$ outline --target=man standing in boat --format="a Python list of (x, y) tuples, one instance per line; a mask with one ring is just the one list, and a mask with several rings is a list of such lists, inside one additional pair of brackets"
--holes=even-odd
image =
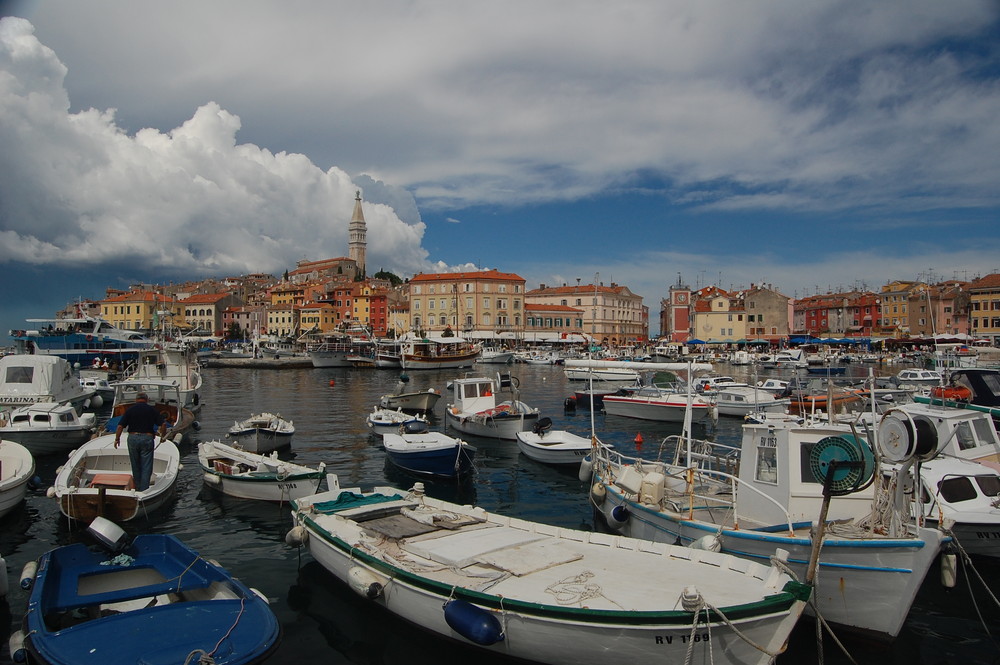
[(148, 403), (148, 394), (140, 391), (136, 396), (136, 402), (126, 410), (116, 428), (114, 447), (119, 448), (122, 432), (127, 428), (129, 432), (127, 443), (132, 474), (137, 491), (143, 491), (149, 488), (153, 467), (155, 437), (158, 432), (161, 440), (165, 439), (167, 426), (163, 414)]

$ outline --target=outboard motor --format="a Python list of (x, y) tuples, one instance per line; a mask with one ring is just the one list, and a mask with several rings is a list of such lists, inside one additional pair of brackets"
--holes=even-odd
[(535, 434), (542, 435), (547, 431), (551, 429), (553, 423), (550, 417), (542, 417), (537, 420), (532, 429)]

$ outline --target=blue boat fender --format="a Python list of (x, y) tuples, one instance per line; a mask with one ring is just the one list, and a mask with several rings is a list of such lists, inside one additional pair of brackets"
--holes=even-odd
[(28, 591), (33, 585), (37, 574), (38, 566), (37, 561), (30, 561), (25, 564), (22, 570), (19, 582), (21, 588)]
[(488, 646), (503, 640), (504, 636), (502, 625), (495, 615), (490, 612), (465, 601), (454, 599), (446, 602), (443, 607), (446, 621), (451, 628), (465, 638), (479, 645)]
[(618, 505), (613, 508), (608, 516), (607, 520), (610, 527), (616, 530), (620, 529), (627, 523), (629, 516), (628, 508), (624, 505)]

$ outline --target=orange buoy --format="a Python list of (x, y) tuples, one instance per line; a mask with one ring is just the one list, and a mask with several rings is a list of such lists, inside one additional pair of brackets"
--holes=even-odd
[(636, 437), (635, 437), (634, 441), (637, 446), (641, 446), (643, 442), (643, 438), (640, 431), (640, 433), (637, 433)]
[(333, 379), (332, 378), (329, 382), (329, 386), (331, 387), (335, 386), (335, 380)]

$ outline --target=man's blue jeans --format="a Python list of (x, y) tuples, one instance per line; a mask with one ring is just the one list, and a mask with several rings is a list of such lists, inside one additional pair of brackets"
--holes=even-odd
[(134, 434), (129, 433), (127, 444), (132, 473), (137, 491), (143, 491), (149, 488), (153, 467), (153, 459), (155, 435), (138, 433)]

